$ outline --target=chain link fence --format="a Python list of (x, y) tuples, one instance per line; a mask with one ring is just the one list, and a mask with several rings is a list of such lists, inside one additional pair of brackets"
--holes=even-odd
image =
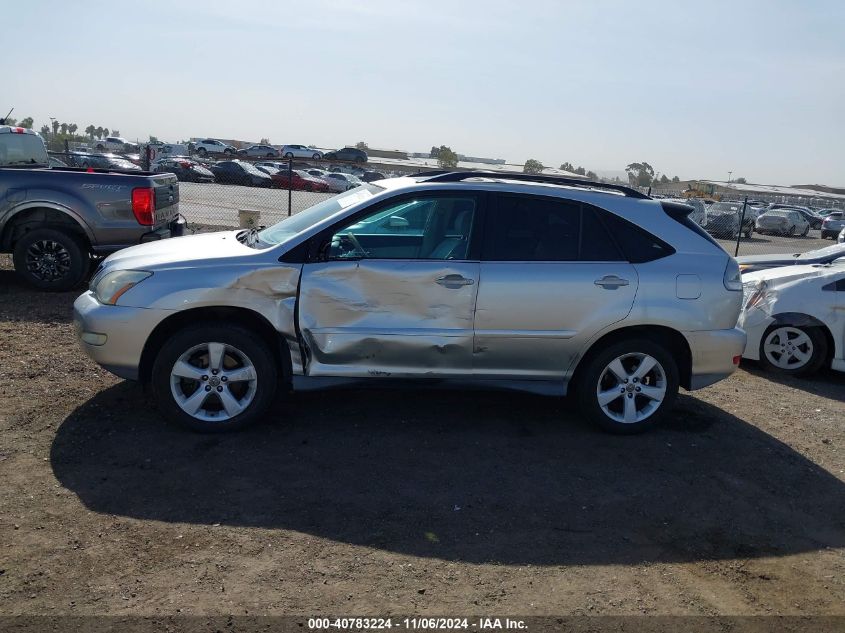
[[(343, 191), (369, 181), (420, 172), (420, 166), (371, 161), (364, 163), (292, 158), (242, 156), (237, 154), (214, 156), (158, 156), (145, 145), (137, 155), (98, 154), (65, 148), (63, 152), (49, 152), (52, 158), (73, 167), (144, 169), (162, 173), (175, 173), (180, 181), (180, 211), (190, 232), (269, 226)], [(835, 243), (841, 226), (835, 221), (824, 225), (819, 199), (807, 200), (775, 195), (756, 195), (753, 199), (723, 194), (719, 200), (690, 196), (692, 192), (661, 190), (655, 197), (682, 201), (696, 208), (691, 217), (709, 233), (732, 255), (747, 255), (800, 253), (823, 248)], [(843, 201), (832, 198), (822, 201), (824, 207), (842, 213)], [(804, 208), (782, 208), (789, 205), (797, 205)]]

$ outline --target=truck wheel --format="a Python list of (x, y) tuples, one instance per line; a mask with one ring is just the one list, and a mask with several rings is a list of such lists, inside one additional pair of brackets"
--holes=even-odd
[(633, 339), (612, 344), (588, 358), (576, 386), (576, 394), (583, 414), (605, 430), (617, 434), (630, 434), (642, 432), (654, 425), (671, 409), (678, 391), (679, 379), (677, 365), (673, 357), (663, 346), (646, 339)]
[(166, 418), (193, 430), (203, 432), (224, 432), (242, 428), (260, 420), (273, 401), (279, 381), (279, 368), (266, 343), (252, 331), (233, 323), (198, 323), (189, 326), (169, 337), (162, 346), (154, 362), (151, 381), (152, 390), (157, 406)]
[(88, 272), (90, 263), (88, 252), (80, 238), (57, 229), (34, 229), (20, 238), (14, 246), (13, 259), (16, 271), (29, 285), (44, 290), (57, 292), (71, 290), (82, 282)]

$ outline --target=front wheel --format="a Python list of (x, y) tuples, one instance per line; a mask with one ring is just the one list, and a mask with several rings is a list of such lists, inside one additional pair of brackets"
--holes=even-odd
[(783, 374), (802, 375), (808, 375), (818, 371), (826, 359), (827, 353), (827, 340), (819, 327), (796, 326), (785, 324), (774, 324), (767, 329), (761, 341), (759, 353), (761, 365), (765, 369)]
[(54, 229), (35, 229), (27, 233), (16, 242), (13, 253), (13, 260), (16, 272), (30, 285), (43, 290), (60, 292), (71, 290), (82, 282), (91, 266), (88, 252), (81, 239), (74, 235)]
[(202, 147), (200, 147), (199, 149), (198, 147), (197, 153), (199, 156), (203, 157), (207, 156), (207, 152), (208, 153), (206, 149)]
[(577, 396), (582, 413), (605, 430), (617, 434), (630, 434), (642, 432), (659, 422), (672, 405), (677, 394), (679, 381), (677, 365), (674, 359), (663, 346), (646, 339), (633, 339), (611, 344), (588, 359), (576, 387)]
[(279, 369), (267, 343), (254, 333), (238, 325), (201, 323), (186, 328), (167, 339), (155, 359), (151, 383), (154, 398), (159, 409), (166, 418), (193, 430), (203, 432), (224, 432), (243, 428), (260, 420), (273, 401), (279, 379)]
[(293, 158), (293, 153), (289, 152), (288, 152), (284, 154), (284, 158), (290, 159)]

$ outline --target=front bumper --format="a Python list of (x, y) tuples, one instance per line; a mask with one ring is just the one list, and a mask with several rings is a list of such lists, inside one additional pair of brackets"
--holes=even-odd
[(690, 347), (692, 359), (690, 390), (696, 390), (715, 383), (731, 375), (737, 369), (738, 363), (734, 361), (741, 356), (746, 345), (746, 335), (743, 329), (737, 327), (727, 330), (697, 331), (683, 333)]
[(103, 305), (95, 299), (92, 292), (88, 291), (78, 297), (74, 304), (74, 326), (82, 348), (97, 363), (112, 373), (122, 378), (133, 380), (139, 380), (139, 366), (143, 350), (149, 336), (157, 325), (173, 312), (172, 311), (121, 306)]

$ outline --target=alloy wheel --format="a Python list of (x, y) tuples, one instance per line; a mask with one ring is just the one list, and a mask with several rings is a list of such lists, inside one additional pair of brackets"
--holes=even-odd
[(257, 373), (251, 360), (241, 351), (233, 346), (216, 342), (198, 344), (184, 352), (172, 366), (170, 379), (172, 395), (178, 406), (187, 414), (197, 419), (211, 422), (228, 420), (245, 411), (255, 397), (257, 385)]
[(783, 326), (770, 331), (764, 340), (763, 351), (767, 360), (774, 366), (781, 369), (794, 370), (802, 368), (811, 360), (814, 350), (813, 340), (803, 330), (789, 326)]
[(58, 241), (44, 239), (37, 241), (30, 245), (26, 252), (26, 265), (28, 272), (41, 281), (51, 282), (61, 279), (67, 275), (71, 268), (71, 256), (66, 247)]
[(605, 415), (617, 422), (629, 424), (644, 421), (658, 410), (667, 393), (667, 380), (665, 370), (655, 358), (647, 354), (637, 352), (622, 355), (610, 362), (601, 373), (596, 389), (598, 403)]

